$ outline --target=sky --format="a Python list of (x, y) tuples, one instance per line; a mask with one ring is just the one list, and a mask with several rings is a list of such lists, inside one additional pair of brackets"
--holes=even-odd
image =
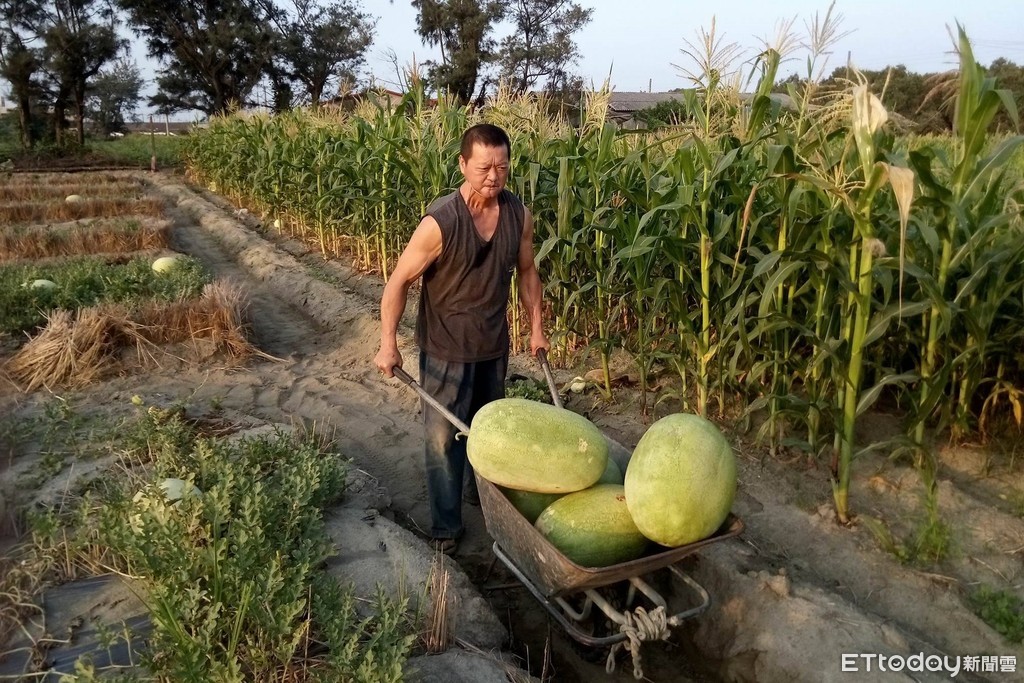
[[(718, 37), (747, 49), (747, 57), (753, 57), (764, 40), (772, 41), (780, 22), (796, 19), (791, 26), (803, 41), (807, 36), (806, 23), (827, 13), (829, 2), (802, 0), (725, 0), (718, 2), (683, 0), (579, 0), (582, 6), (594, 8), (591, 22), (576, 36), (581, 58), (576, 71), (598, 86), (610, 75), (613, 89), (623, 91), (649, 90), (662, 91), (689, 85), (675, 65), (689, 66), (682, 52), (688, 42), (699, 44), (698, 30), (709, 30), (714, 19)], [(1000, 55), (1018, 63), (1024, 62), (1024, 4), (1021, 0), (837, 0), (833, 12), (844, 16), (840, 29), (850, 34), (836, 43), (829, 63), (834, 67), (845, 65), (849, 52), (855, 66), (872, 70), (892, 64), (905, 64), (911, 71), (924, 72), (946, 70), (955, 66), (947, 27), (960, 20), (972, 39), (977, 58), (985, 66)], [(435, 55), (421, 44), (415, 32), (415, 11), (407, 0), (364, 0), (364, 10), (378, 18), (377, 37), (368, 57), (368, 66), (381, 77), (394, 79), (394, 69), (385, 55), (388, 49), (394, 50), (401, 62), (422, 61)], [(805, 69), (806, 50), (794, 53), (794, 60), (782, 68), (787, 73)]]
[[(791, 29), (806, 43), (808, 22), (826, 16), (828, 1), (794, 0), (723, 0), (716, 2), (685, 0), (578, 0), (582, 6), (594, 8), (591, 22), (575, 37), (582, 57), (575, 69), (589, 85), (600, 86), (608, 77), (614, 91), (664, 91), (689, 85), (681, 68), (693, 65), (683, 53), (688, 41), (699, 46), (699, 30), (709, 30), (714, 20), (717, 34), (724, 44), (737, 43), (748, 59), (756, 55), (765, 40), (772, 42), (781, 22), (792, 21)], [(1020, 64), (1024, 62), (1024, 0), (837, 0), (833, 12), (843, 16), (839, 31), (848, 33), (833, 45), (826, 72), (846, 64), (848, 54), (855, 67), (872, 70), (899, 63), (918, 73), (949, 70), (956, 65), (948, 30), (959, 20), (972, 40), (977, 60), (986, 66), (1000, 56)], [(362, 10), (377, 18), (376, 38), (367, 55), (365, 74), (392, 85), (397, 79), (391, 52), (401, 65), (437, 58), (437, 52), (423, 45), (416, 33), (416, 13), (409, 0), (362, 0)], [(807, 50), (796, 50), (780, 72), (780, 78), (795, 72), (806, 73)], [(141, 43), (133, 51), (145, 78), (152, 78), (155, 64), (146, 58)]]

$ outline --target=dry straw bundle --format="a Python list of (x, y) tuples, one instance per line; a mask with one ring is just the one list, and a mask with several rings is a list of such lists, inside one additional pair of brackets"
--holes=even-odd
[(96, 198), (70, 203), (63, 200), (53, 200), (42, 202), (12, 202), (0, 204), (0, 224), (27, 224), (51, 221), (70, 221), (84, 218), (135, 215), (160, 216), (164, 214), (164, 205), (161, 200), (149, 198), (140, 199), (110, 198), (104, 199)]
[(206, 286), (202, 295), (197, 299), (168, 303), (155, 303), (132, 311), (121, 305), (102, 305), (73, 311), (57, 310), (49, 315), (46, 327), (20, 349), (4, 368), (9, 377), (29, 391), (44, 387), (85, 385), (97, 379), (116, 363), (121, 351), (133, 349), (140, 363), (154, 363), (156, 345), (203, 340), (212, 341), (217, 347), (236, 359), (256, 354), (268, 358), (246, 339), (244, 317), (246, 304), (241, 291), (221, 281)]
[(0, 230), (0, 260), (33, 259), (84, 254), (125, 253), (147, 250), (168, 248), (169, 221), (152, 218), (140, 218), (129, 222), (122, 220), (97, 220), (84, 224), (76, 222), (51, 226), (14, 227)]
[(254, 354), (263, 355), (247, 340), (245, 332), (246, 326), (244, 316), (247, 303), (241, 290), (223, 281), (217, 281), (206, 286), (201, 297), (195, 300), (153, 305), (137, 312), (133, 317), (143, 329), (148, 341), (154, 344), (170, 344), (201, 339), (211, 341), (235, 359)]

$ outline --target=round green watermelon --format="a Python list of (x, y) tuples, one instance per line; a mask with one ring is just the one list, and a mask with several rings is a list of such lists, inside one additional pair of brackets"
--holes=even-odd
[(628, 509), (637, 527), (647, 538), (665, 546), (676, 547), (701, 540), (713, 534), (728, 517), (736, 491), (737, 481), (736, 459), (726, 438), (713, 423), (696, 415), (679, 413), (667, 416), (653, 423), (639, 441), (627, 466), (624, 485)]
[(611, 484), (600, 484), (584, 490), (565, 495), (549, 505), (538, 517), (535, 526), (555, 547), (576, 564), (586, 567), (604, 567), (636, 559), (642, 554), (649, 543), (633, 522), (626, 504), (624, 486)]

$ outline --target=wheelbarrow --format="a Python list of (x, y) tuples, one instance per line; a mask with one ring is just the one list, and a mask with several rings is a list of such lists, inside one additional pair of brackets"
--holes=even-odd
[[(583, 645), (594, 648), (611, 647), (607, 670), (613, 670), (615, 652), (624, 645), (633, 654), (634, 673), (638, 679), (643, 676), (639, 666), (639, 643), (644, 640), (668, 639), (669, 629), (705, 612), (712, 602), (708, 591), (677, 565), (681, 560), (710, 545), (736, 536), (744, 530), (743, 522), (731, 513), (717, 531), (708, 538), (679, 547), (669, 548), (653, 544), (644, 556), (630, 561), (603, 567), (583, 567), (573, 562), (557, 549), (514, 507), (497, 486), (477, 474), (476, 478), (486, 529), (493, 540), (492, 552), (572, 638)], [(689, 595), (679, 610), (669, 615), (669, 602), (644, 578), (665, 568), (687, 588)], [(438, 402), (401, 368), (396, 367), (393, 372), (461, 431), (468, 434), (471, 429)], [(591, 620), (594, 606), (618, 627), (618, 631), (603, 636), (587, 632), (582, 626)], [(538, 355), (555, 405), (563, 406), (542, 349)], [(626, 590), (624, 609), (618, 608), (599, 591), (613, 587)], [(640, 596), (650, 602), (645, 607)]]

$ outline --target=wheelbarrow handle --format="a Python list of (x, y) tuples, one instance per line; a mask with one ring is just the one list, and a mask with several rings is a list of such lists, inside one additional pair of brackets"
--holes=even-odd
[(547, 381), (552, 400), (554, 405), (561, 408), (563, 405), (549, 364), (547, 358), (547, 352), (543, 347), (537, 350), (537, 356)]
[(392, 367), (393, 374), (417, 393), (423, 400), (434, 408), (446, 418), (451, 424), (464, 433), (468, 433), (471, 428), (467, 425), (418, 384), (412, 377), (399, 366)]

